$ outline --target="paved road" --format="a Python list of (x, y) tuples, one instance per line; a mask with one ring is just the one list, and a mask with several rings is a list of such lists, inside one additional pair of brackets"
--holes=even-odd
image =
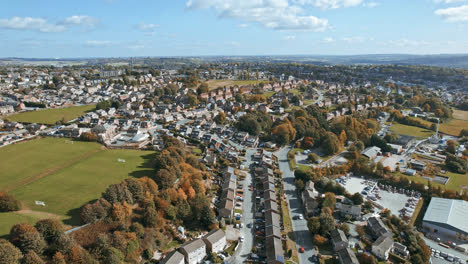
[[(244, 196), (243, 209), (243, 214), (241, 222), (244, 223), (244, 227), (240, 229), (241, 236), (244, 236), (244, 242), (240, 244), (238, 249), (229, 261), (229, 263), (236, 264), (240, 264), (247, 260), (248, 256), (251, 251), (254, 242), (253, 229), (246, 228), (248, 223), (253, 223), (254, 219), (253, 204), (253, 200), (252, 191), (250, 191), (248, 187), (252, 182), (252, 178), (250, 172), (248, 172), (243, 183)], [(246, 149), (245, 160), (243, 164), (245, 168), (249, 168), (252, 161), (251, 157), (256, 151), (256, 149)]]
[[(289, 146), (281, 149), (275, 153), (277, 155), (279, 163), (279, 168), (282, 173), (286, 198), (289, 202), (289, 206), (290, 216), (292, 218), (297, 215), (301, 214), (304, 215), (304, 212), (302, 204), (298, 197), (294, 183), (294, 172), (290, 170), (287, 158), (287, 154), (291, 147)], [(312, 239), (310, 233), (308, 229), (306, 220), (292, 220), (292, 225), (296, 240), (297, 249), (299, 250), (300, 247), (304, 247), (306, 253), (299, 253), (299, 262), (303, 264), (308, 263), (312, 263), (311, 259), (313, 255), (318, 254), (313, 248), (313, 244)]]
[[(425, 237), (422, 235), (423, 240), (425, 241), (426, 245), (430, 247), (438, 250), (458, 257), (465, 262), (466, 261), (468, 261), (468, 255), (451, 248), (449, 249), (443, 247), (438, 244), (438, 242), (436, 242), (430, 239)], [(433, 257), (434, 264), (435, 263), (449, 263), (448, 261), (441, 259), (435, 258)]]

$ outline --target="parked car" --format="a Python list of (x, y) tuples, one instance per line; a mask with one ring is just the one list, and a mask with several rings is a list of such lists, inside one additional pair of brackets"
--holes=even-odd
[(304, 247), (300, 247), (299, 251), (300, 253), (304, 253), (305, 251)]

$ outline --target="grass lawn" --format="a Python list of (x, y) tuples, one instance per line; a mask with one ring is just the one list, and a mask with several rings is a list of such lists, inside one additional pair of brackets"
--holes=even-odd
[[(460, 133), (462, 129), (468, 129), (468, 111), (456, 110), (454, 110), (453, 114), (453, 118), (446, 122), (442, 123), (440, 123), (439, 127), (439, 131), (442, 133), (449, 135), (455, 136), (459, 136)], [(428, 126), (432, 125), (434, 123), (433, 122), (421, 119), (422, 118), (416, 118)]]
[(413, 126), (410, 126), (397, 123), (393, 123), (393, 124), (390, 128), (390, 129), (398, 134), (400, 134), (412, 136), (416, 137), (425, 138), (435, 134), (435, 132), (430, 130)]
[[(151, 161), (154, 152), (133, 150), (104, 150), (101, 145), (94, 143), (74, 141), (67, 139), (45, 138), (8, 146), (0, 149), (0, 159), (4, 163), (2, 176), (0, 176), (0, 190), (6, 190), (23, 203), (24, 208), (37, 212), (43, 212), (56, 215), (70, 225), (79, 225), (79, 208), (90, 201), (99, 198), (108, 185), (119, 182), (123, 179), (131, 176), (135, 177), (150, 176), (153, 172)], [(35, 205), (36, 200), (45, 202), (45, 207)], [(127, 162), (118, 162), (117, 159), (123, 159)], [(22, 165), (26, 162), (26, 166)]]
[(262, 94), (262, 98), (263, 97), (266, 99), (274, 95), (276, 92), (272, 91), (268, 91), (270, 92), (266, 92)]
[(87, 112), (95, 109), (95, 105), (85, 105), (81, 106), (77, 106), (62, 108), (47, 109), (35, 111), (24, 112), (7, 116), (12, 121), (22, 122), (29, 123), (54, 124), (58, 121), (62, 120), (69, 121), (81, 116)]
[(4, 237), (8, 235), (12, 226), (17, 223), (29, 223), (33, 225), (39, 220), (42, 218), (38, 217), (22, 214), (15, 212), (8, 212), (6, 213), (0, 213), (0, 237)]
[[(464, 187), (468, 188), (468, 176), (464, 174), (460, 174), (446, 171), (448, 172), (445, 174), (441, 174), (439, 175), (449, 177), (449, 181), (446, 185), (438, 184), (440, 183), (431, 182), (432, 186), (440, 186), (443, 188), (459, 191)], [(396, 173), (401, 177), (405, 177), (409, 180), (427, 185), (428, 184), (428, 180), (423, 178), (419, 176), (411, 176), (405, 175), (402, 173)]]
[(267, 81), (257, 80), (208, 80), (207, 83), (209, 87), (210, 91), (211, 89), (215, 89), (219, 87), (223, 87), (226, 86), (226, 87), (238, 85), (238, 86), (247, 85), (251, 85), (260, 84), (261, 82), (265, 82)]

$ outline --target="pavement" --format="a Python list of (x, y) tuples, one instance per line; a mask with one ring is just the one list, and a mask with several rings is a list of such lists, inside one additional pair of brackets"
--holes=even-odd
[[(302, 203), (298, 197), (294, 183), (294, 172), (290, 168), (287, 158), (287, 154), (291, 147), (287, 146), (274, 153), (278, 158), (279, 168), (282, 173), (285, 193), (288, 202), (290, 215), (291, 219), (300, 214), (305, 215)], [(298, 252), (300, 247), (304, 247), (305, 251), (304, 253), (299, 253), (299, 263), (311, 263), (312, 256), (318, 254), (314, 249), (312, 238), (307, 226), (307, 221), (305, 220), (292, 220), (292, 227), (294, 232), (296, 245)]]
[[(254, 217), (253, 198), (252, 191), (250, 191), (248, 186), (252, 183), (252, 177), (250, 172), (247, 172), (245, 180), (243, 182), (244, 195), (243, 196), (244, 199), (243, 204), (243, 211), (241, 221), (244, 225), (244, 227), (240, 229), (240, 235), (244, 236), (244, 242), (240, 243), (238, 248), (234, 254), (229, 260), (229, 263), (236, 264), (240, 264), (247, 260), (253, 246), (254, 240), (253, 229), (247, 228), (247, 223), (254, 223)], [(251, 157), (256, 151), (256, 149), (246, 149), (245, 160), (243, 164), (245, 168), (249, 168), (252, 161)]]
[[(450, 254), (453, 256), (457, 256), (458, 257), (465, 262), (468, 261), (468, 255), (451, 248), (448, 249), (441, 246), (437, 242), (425, 237), (426, 236), (422, 236), (423, 240), (425, 241), (426, 245), (437, 250)], [(452, 263), (442, 259), (433, 257), (432, 259), (433, 263)]]

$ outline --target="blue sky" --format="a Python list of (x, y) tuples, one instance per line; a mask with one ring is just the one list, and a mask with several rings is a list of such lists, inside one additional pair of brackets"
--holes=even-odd
[(5, 3), (0, 11), (0, 57), (115, 57), (138, 56), (188, 56), (211, 55), (331, 55), (409, 53), (414, 54), (468, 53), (468, 0), (132, 0), (42, 0), (16, 0)]

